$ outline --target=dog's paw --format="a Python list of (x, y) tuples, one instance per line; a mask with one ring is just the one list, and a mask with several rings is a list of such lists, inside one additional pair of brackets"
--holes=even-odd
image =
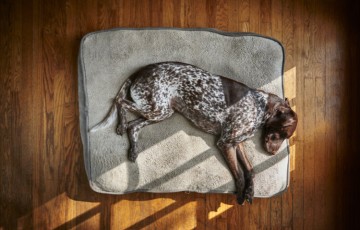
[(253, 199), (254, 195), (254, 184), (252, 178), (249, 178), (247, 181), (247, 185), (245, 190), (244, 193), (245, 200), (249, 203), (252, 204)]
[(138, 152), (136, 147), (133, 147), (129, 149), (128, 158), (130, 161), (135, 162), (138, 156)]
[(237, 203), (241, 205), (243, 205), (245, 201), (244, 190), (245, 192), (245, 185), (244, 178), (241, 179), (236, 181), (237, 195)]
[(137, 158), (137, 154), (135, 154), (131, 153), (130, 155), (129, 153), (128, 159), (133, 162), (135, 162)]
[(237, 203), (240, 205), (244, 205), (245, 200), (245, 196), (244, 198), (243, 194), (238, 194), (237, 197)]
[(253, 195), (247, 194), (245, 194), (245, 200), (250, 204), (252, 204), (253, 200)]
[(116, 129), (116, 133), (121, 136), (125, 133), (126, 133), (127, 129), (128, 128), (124, 125), (118, 125)]

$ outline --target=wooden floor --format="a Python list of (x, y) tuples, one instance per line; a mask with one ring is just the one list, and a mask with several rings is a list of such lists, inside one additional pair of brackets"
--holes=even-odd
[[(356, 174), (359, 158), (357, 148), (359, 124), (358, 118), (359, 78), (359, 34), (355, 26), (360, 9), (349, 1), (277, 0), (168, 0), (121, 1), (111, 0), (29, 0), (1, 0), (0, 5), (0, 212), (0, 229), (141, 229), (280, 229), (344, 229), (359, 222), (355, 212), (359, 183)], [(299, 123), (295, 136), (291, 138), (291, 177), (290, 188), (282, 195), (269, 199), (256, 199), (252, 205), (238, 206), (233, 195), (197, 194), (193, 193), (155, 194), (138, 193), (120, 196), (101, 195), (90, 191), (85, 174), (79, 127), (77, 92), (77, 55), (81, 37), (91, 31), (117, 27), (211, 27), (226, 31), (249, 31), (273, 37), (282, 42), (286, 51), (285, 76), (285, 92), (299, 116)]]

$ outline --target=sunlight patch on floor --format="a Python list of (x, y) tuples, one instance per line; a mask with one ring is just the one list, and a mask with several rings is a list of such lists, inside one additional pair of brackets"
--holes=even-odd
[(290, 145), (290, 171), (291, 171), (295, 170), (296, 154), (295, 155), (296, 150), (295, 145)]
[(233, 207), (233, 205), (226, 204), (221, 202), (219, 207), (218, 207), (216, 211), (212, 211), (208, 213), (208, 219), (210, 220), (216, 217), (229, 209)]
[[(156, 222), (161, 223), (167, 223), (166, 225), (167, 229), (195, 229), (197, 225), (197, 220), (196, 211), (197, 203), (196, 201), (192, 201), (185, 204), (164, 216), (164, 217), (160, 218), (155, 222), (154, 223), (154, 227), (156, 226)], [(174, 218), (174, 216), (176, 216), (179, 218)]]
[[(285, 96), (291, 101), (295, 99), (296, 99), (296, 67), (293, 67), (285, 72), (284, 75), (284, 84)], [(293, 107), (296, 104), (292, 104)]]
[[(284, 75), (284, 87), (285, 93), (284, 91), (285, 96), (289, 101), (292, 109), (296, 112), (296, 67), (293, 67), (285, 72)], [(296, 140), (296, 130), (295, 132), (289, 141), (290, 151), (290, 171), (291, 171), (295, 170), (296, 150), (296, 144), (295, 146)]]
[[(120, 229), (135, 228), (137, 224), (142, 226), (141, 222), (150, 222), (146, 219), (153, 219), (153, 217), (157, 215), (162, 215), (158, 212), (160, 212), (176, 202), (175, 200), (167, 198), (157, 198), (159, 199), (145, 200), (122, 200), (113, 205), (111, 209), (111, 227), (114, 229)], [(119, 216), (126, 221), (121, 222), (117, 221)], [(131, 210), (122, 208), (124, 207), (132, 207)]]
[[(31, 212), (18, 219), (17, 225), (20, 229), (21, 227), (27, 228), (26, 224), (31, 217), (37, 217), (34, 220), (34, 228), (43, 228), (54, 229), (62, 226), (68, 223), (79, 216), (84, 215), (99, 207), (98, 206), (102, 205), (98, 202), (75, 201), (69, 197), (65, 192), (50, 200), (44, 204), (36, 208)], [(95, 216), (92, 214), (87, 217), (87, 219), (91, 219)], [(76, 202), (79, 208), (75, 208), (74, 202)]]

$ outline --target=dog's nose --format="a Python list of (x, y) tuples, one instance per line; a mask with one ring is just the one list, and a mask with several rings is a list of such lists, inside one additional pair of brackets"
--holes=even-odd
[(266, 141), (265, 147), (268, 153), (272, 155), (275, 155), (277, 151), (278, 150), (274, 149), (272, 145), (271, 146), (271, 142), (270, 144), (269, 141), (270, 140)]

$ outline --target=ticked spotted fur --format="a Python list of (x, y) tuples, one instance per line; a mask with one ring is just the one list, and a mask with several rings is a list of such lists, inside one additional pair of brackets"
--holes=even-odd
[[(130, 142), (129, 159), (135, 161), (138, 155), (137, 142), (140, 129), (147, 125), (153, 124), (168, 118), (176, 111), (182, 114), (201, 130), (219, 136), (217, 144), (223, 155), (235, 180), (237, 191), (238, 201), (241, 205), (245, 199), (251, 203), (254, 195), (253, 186), (253, 172), (252, 167), (245, 154), (241, 144), (245, 140), (254, 135), (255, 131), (264, 125), (263, 139), (264, 147), (269, 153), (275, 154), (284, 139), (290, 137), (296, 128), (297, 120), (296, 113), (291, 109), (288, 101), (282, 99), (275, 95), (251, 88), (243, 84), (221, 76), (210, 73), (193, 65), (176, 62), (165, 62), (147, 65), (129, 77), (121, 88), (107, 117), (90, 131), (94, 131), (109, 126), (118, 116), (119, 122), (116, 132), (121, 135), (127, 131)], [(142, 117), (128, 123), (125, 116), (128, 110), (138, 114)]]

